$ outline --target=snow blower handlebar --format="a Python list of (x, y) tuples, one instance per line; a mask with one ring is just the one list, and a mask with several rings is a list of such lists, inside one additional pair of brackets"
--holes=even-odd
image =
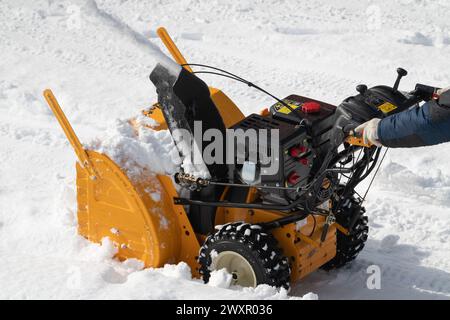
[(383, 118), (392, 114), (406, 110), (422, 102), (429, 101), (433, 99), (438, 99), (437, 92), (439, 88), (426, 85), (420, 83), (416, 84), (415, 89), (409, 92), (402, 92), (398, 91), (400, 79), (407, 74), (406, 70), (399, 68), (397, 71), (399, 75), (393, 87), (383, 86), (377, 86), (369, 89), (364, 85), (358, 85), (357, 90), (360, 94), (354, 97), (348, 98), (342, 105), (343, 114), (346, 121), (343, 121), (344, 125), (341, 126), (343, 135), (346, 136), (345, 142), (355, 146), (366, 147), (370, 147), (373, 145), (364, 143), (362, 137), (355, 132), (355, 128), (362, 123), (373, 118)]

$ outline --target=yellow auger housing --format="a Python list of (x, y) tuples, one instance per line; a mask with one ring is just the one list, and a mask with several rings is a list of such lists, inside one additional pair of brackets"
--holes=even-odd
[[(77, 206), (78, 228), (81, 235), (94, 242), (101, 242), (102, 238), (109, 237), (118, 247), (117, 257), (121, 260), (135, 258), (143, 261), (146, 267), (159, 267), (167, 263), (187, 262), (194, 271), (198, 267), (195, 257), (199, 250), (199, 244), (190, 224), (183, 207), (174, 205), (172, 199), (177, 194), (170, 178), (166, 176), (157, 176), (149, 172), (141, 176), (138, 181), (132, 181), (122, 169), (106, 155), (93, 151), (84, 149), (65, 116), (51, 90), (44, 90), (44, 96), (54, 114), (64, 131), (79, 160), (76, 166), (77, 178)], [(161, 199), (153, 199), (151, 194), (156, 194)]]

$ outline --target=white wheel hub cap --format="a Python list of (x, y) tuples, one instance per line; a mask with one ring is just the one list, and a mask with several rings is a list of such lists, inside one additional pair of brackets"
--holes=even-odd
[(212, 260), (211, 269), (214, 270), (226, 269), (232, 276), (232, 285), (238, 285), (244, 287), (256, 287), (257, 283), (255, 272), (249, 262), (241, 255), (235, 252), (231, 251), (224, 251), (215, 256)]

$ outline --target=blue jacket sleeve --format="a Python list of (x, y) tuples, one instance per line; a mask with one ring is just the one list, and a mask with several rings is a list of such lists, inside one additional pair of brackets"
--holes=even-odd
[(434, 101), (429, 101), (421, 107), (415, 107), (410, 109), (387, 117), (381, 120), (378, 127), (378, 136), (380, 141), (384, 146), (397, 148), (406, 147), (415, 147), (433, 145), (445, 142), (450, 141), (450, 108), (445, 106), (440, 105)]

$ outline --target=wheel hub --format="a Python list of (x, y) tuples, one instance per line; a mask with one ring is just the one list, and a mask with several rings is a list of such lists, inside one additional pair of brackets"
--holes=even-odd
[(232, 276), (232, 285), (238, 285), (244, 287), (256, 287), (257, 283), (256, 275), (253, 269), (248, 260), (238, 253), (231, 251), (224, 251), (219, 253), (216, 257), (214, 257), (211, 265), (213, 270), (226, 269)]

